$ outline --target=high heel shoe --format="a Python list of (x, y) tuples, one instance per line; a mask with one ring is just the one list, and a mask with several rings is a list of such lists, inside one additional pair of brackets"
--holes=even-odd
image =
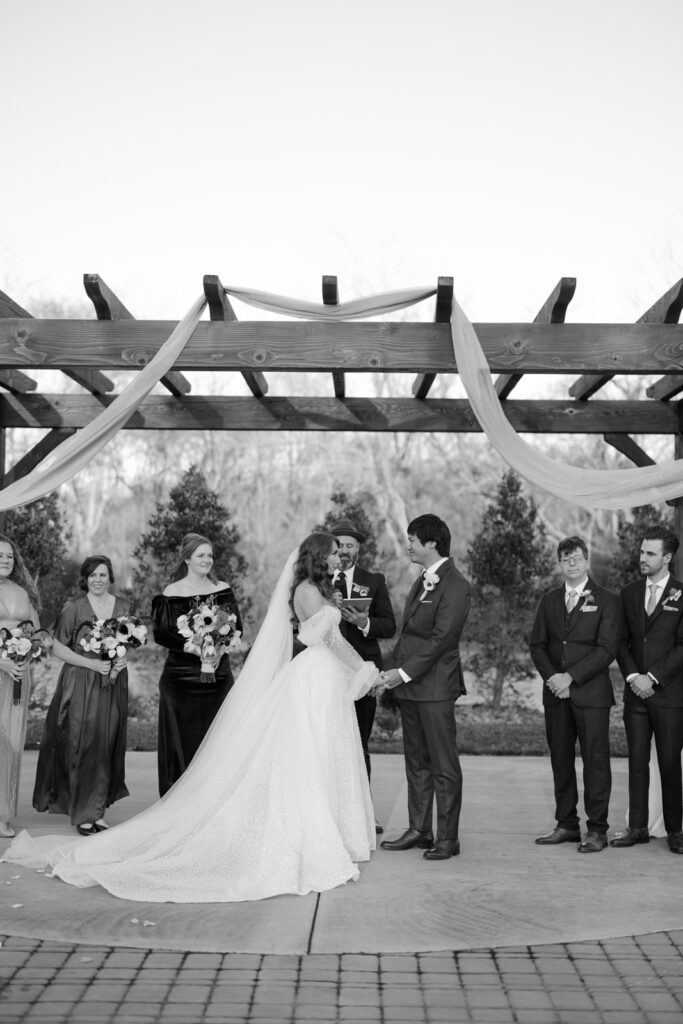
[(0, 838), (12, 838), (17, 834), (9, 822), (0, 822)]

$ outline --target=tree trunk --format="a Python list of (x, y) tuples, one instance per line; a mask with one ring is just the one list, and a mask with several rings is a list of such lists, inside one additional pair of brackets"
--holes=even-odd
[(495, 710), (500, 710), (502, 703), (502, 694), (506, 673), (506, 666), (500, 662), (496, 665), (493, 683), (491, 707)]

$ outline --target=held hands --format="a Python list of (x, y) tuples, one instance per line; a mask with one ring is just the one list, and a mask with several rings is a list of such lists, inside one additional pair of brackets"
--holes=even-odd
[(404, 682), (397, 668), (385, 671), (379, 673), (378, 681), (372, 691), (378, 696), (387, 689), (392, 689)]
[(553, 695), (559, 699), (568, 699), (570, 695), (570, 686), (573, 680), (569, 673), (554, 673), (546, 682)]
[(644, 699), (651, 697), (654, 693), (654, 688), (651, 678), (646, 674), (639, 674), (630, 679), (629, 686), (634, 694), (638, 697)]

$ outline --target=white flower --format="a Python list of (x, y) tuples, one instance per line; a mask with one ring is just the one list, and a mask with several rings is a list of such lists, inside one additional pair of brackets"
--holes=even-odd
[(437, 573), (427, 569), (423, 575), (423, 587), (426, 592), (431, 592), (438, 583), (440, 578)]

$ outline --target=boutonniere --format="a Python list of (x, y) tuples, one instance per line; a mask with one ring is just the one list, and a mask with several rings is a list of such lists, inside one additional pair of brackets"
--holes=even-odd
[(581, 596), (582, 600), (581, 611), (589, 611), (598, 608), (591, 590), (584, 590)]
[(665, 597), (662, 605), (663, 607), (672, 603), (676, 603), (679, 599), (682, 593), (680, 589), (676, 589), (670, 591)]
[(429, 593), (434, 590), (440, 579), (438, 574), (429, 570), (425, 570), (423, 574), (423, 588), (425, 593)]
[(369, 588), (364, 586), (353, 584), (352, 588), (352, 592), (356, 593), (361, 597), (369, 597)]

